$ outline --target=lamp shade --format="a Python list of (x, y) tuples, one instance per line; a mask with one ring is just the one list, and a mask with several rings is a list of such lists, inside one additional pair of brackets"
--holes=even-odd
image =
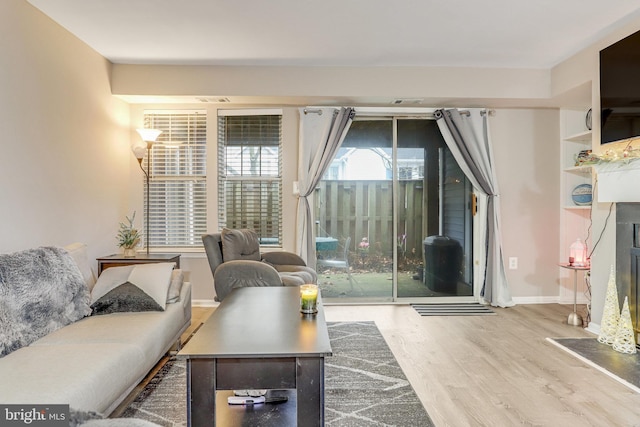
[(145, 155), (147, 148), (146, 143), (141, 140), (137, 140), (132, 144), (131, 149), (134, 155), (139, 161), (143, 159)]
[(163, 132), (162, 130), (154, 129), (149, 129), (144, 128), (140, 129), (137, 129), (137, 131), (144, 142), (155, 142), (159, 135)]

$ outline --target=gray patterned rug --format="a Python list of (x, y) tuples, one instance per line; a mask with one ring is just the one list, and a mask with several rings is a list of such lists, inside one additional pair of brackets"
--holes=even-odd
[[(402, 371), (374, 322), (330, 322), (328, 327), (333, 353), (325, 362), (325, 409), (326, 427), (383, 426), (413, 426), (426, 427), (434, 425)], [(142, 418), (167, 427), (186, 426), (186, 381), (185, 365), (183, 361), (170, 359), (121, 416)]]

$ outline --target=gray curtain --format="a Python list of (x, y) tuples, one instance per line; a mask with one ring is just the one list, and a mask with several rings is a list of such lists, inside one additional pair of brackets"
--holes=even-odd
[(297, 249), (298, 254), (304, 259), (308, 266), (315, 268), (316, 259), (315, 240), (315, 231), (313, 217), (313, 192), (334, 158), (353, 120), (355, 113), (354, 109), (349, 107), (341, 107), (340, 109), (330, 108), (309, 108), (300, 110), (300, 131), (298, 183)]
[(501, 221), (498, 184), (493, 163), (493, 157), (488, 126), (487, 115), (481, 109), (467, 109), (463, 115), (456, 109), (440, 110), (434, 112), (438, 125), (448, 146), (459, 165), (476, 189), (486, 195), (486, 208), (482, 219), (486, 225), (486, 257), (483, 264), (484, 272), (479, 294), (484, 303), (489, 303), (494, 306), (506, 307), (514, 305), (510, 293), (505, 270), (502, 250)]

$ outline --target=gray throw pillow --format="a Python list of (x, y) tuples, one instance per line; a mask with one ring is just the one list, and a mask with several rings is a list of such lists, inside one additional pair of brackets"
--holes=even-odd
[(121, 312), (165, 311), (152, 297), (151, 297), (142, 290), (130, 282), (125, 282), (107, 293), (91, 305), (92, 315), (100, 315)]

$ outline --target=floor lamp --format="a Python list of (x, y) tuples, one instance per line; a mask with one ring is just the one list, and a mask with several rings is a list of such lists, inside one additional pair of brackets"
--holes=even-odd
[[(149, 214), (150, 208), (149, 204), (150, 198), (150, 174), (150, 151), (152, 146), (162, 132), (161, 130), (144, 128), (146, 129), (136, 129), (142, 141), (137, 142), (132, 145), (132, 150), (139, 164), (140, 169), (142, 170), (145, 176), (146, 192), (145, 238), (146, 254), (149, 255), (150, 238), (149, 225)], [(147, 169), (145, 170), (142, 165), (145, 153), (147, 157)]]

